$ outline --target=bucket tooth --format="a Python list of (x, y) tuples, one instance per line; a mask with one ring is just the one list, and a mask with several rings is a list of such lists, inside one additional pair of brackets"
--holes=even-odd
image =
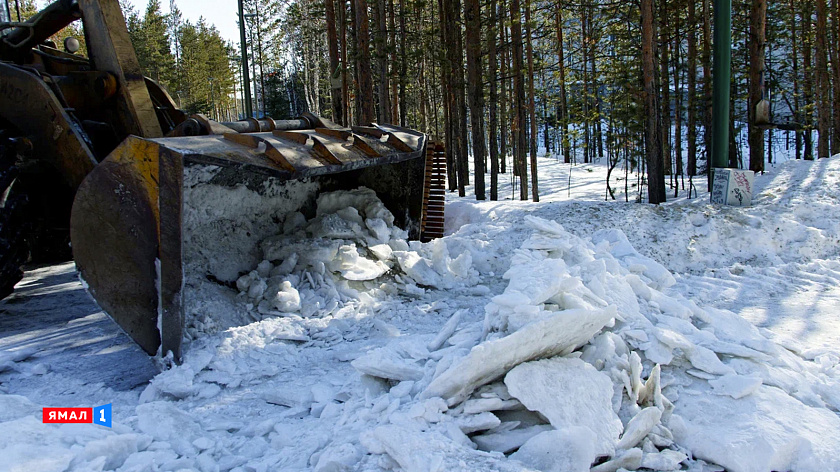
[(332, 165), (342, 165), (343, 163), (336, 155), (332, 153), (329, 149), (321, 140), (314, 136), (310, 136), (313, 142), (313, 152), (319, 157), (325, 161)]
[(353, 126), (351, 128), (354, 133), (364, 134), (367, 135), (372, 136), (378, 139), (381, 139), (383, 135), (388, 134), (380, 129), (376, 127), (368, 126)]
[(321, 128), (316, 128), (315, 130), (317, 134), (328, 136), (342, 140), (348, 140), (352, 136), (352, 132), (348, 130), (341, 129)]
[(276, 130), (272, 132), (274, 136), (283, 139), (289, 140), (297, 143), (302, 145), (306, 145), (309, 139), (309, 135), (305, 133), (290, 131), (284, 131)]
[(381, 157), (381, 154), (372, 148), (359, 134), (353, 133), (353, 146), (366, 155), (370, 157)]
[(258, 149), (261, 143), (265, 145), (265, 156), (270, 160), (285, 170), (291, 172), (296, 172), (295, 168), (281, 152), (271, 143), (261, 137), (249, 134), (231, 133), (225, 133), (224, 136), (225, 139), (253, 149)]

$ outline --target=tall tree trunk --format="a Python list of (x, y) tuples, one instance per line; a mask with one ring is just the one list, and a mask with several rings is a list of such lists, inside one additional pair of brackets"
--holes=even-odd
[(499, 32), (499, 40), (502, 47), (500, 62), (501, 92), (499, 126), (500, 164), (500, 173), (505, 174), (507, 170), (506, 167), (506, 160), (508, 144), (507, 134), (509, 119), (508, 121), (507, 104), (510, 103), (508, 71), (508, 59), (510, 47), (507, 42), (507, 36), (506, 15), (507, 9), (506, 0), (502, 0), (499, 9), (499, 21), (500, 25)]
[(660, 0), (660, 74), (661, 100), (661, 118), (662, 125), (661, 129), (662, 147), (664, 171), (666, 175), (671, 175), (672, 164), (670, 138), (671, 138), (671, 105), (670, 82), (669, 66), (670, 60), (670, 43), (668, 39), (670, 33), (668, 21), (668, 0)]
[(448, 182), (450, 191), (459, 190), (458, 165), (457, 155), (459, 151), (456, 141), (460, 128), (455, 126), (456, 118), (454, 90), (451, 74), (452, 66), (448, 44), (449, 40), (449, 0), (438, 0), (440, 25), (441, 43), (444, 55), (441, 65), (441, 77), (443, 97), (445, 138)]
[(687, 174), (691, 177), (696, 175), (697, 141), (697, 123), (696, 118), (698, 110), (697, 105), (697, 41), (695, 30), (697, 24), (696, 11), (696, 0), (688, 0), (688, 100), (688, 117), (687, 143), (688, 149), (687, 164)]
[(680, 17), (677, 15), (674, 27), (674, 35), (673, 70), (675, 97), (674, 130), (675, 165), (674, 180), (675, 198), (679, 195), (680, 182), (678, 177), (683, 176), (682, 133), (682, 103), (683, 91), (681, 87), (681, 45), (682, 39), (680, 28)]
[(330, 68), (329, 76), (331, 80), (331, 99), (332, 119), (339, 124), (344, 124), (342, 113), (343, 109), (342, 100), (342, 85), (339, 79), (341, 76), (336, 18), (334, 4), (334, 0), (325, 0), (325, 12)]
[(497, 108), (498, 95), (497, 78), (497, 49), (496, 45), (497, 37), (496, 29), (497, 25), (497, 4), (496, 0), (490, 0), (490, 11), (489, 30), (487, 34), (488, 52), (488, 75), (490, 88), (489, 119), (489, 147), (491, 174), (490, 187), (490, 200), (494, 201), (498, 200), (498, 177), (499, 169), (497, 141), (497, 131), (498, 127)]
[(703, 38), (701, 60), (703, 67), (704, 109), (704, 133), (705, 155), (706, 160), (705, 169), (707, 172), (711, 172), (712, 132), (712, 75), (711, 71), (712, 65), (712, 58), (711, 51), (712, 39), (710, 11), (710, 0), (702, 0), (703, 30)]
[(347, 37), (346, 4), (346, 0), (339, 0), (338, 5), (339, 38), (340, 42), (341, 66), (342, 96), (341, 125), (349, 126), (351, 122), (349, 115), (349, 80), (347, 76), (347, 48)]
[(530, 130), (529, 137), (532, 198), (534, 202), (539, 202), (537, 164), (537, 137), (538, 131), (535, 109), (534, 65), (533, 51), (531, 33), (530, 0), (525, 0), (525, 15), (526, 43), (528, 74), (528, 106)]
[[(814, 105), (813, 98), (813, 74), (812, 59), (813, 45), (811, 33), (813, 17), (812, 5), (810, 1), (805, 1), (801, 8), (802, 20), (802, 38), (803, 66), (802, 70), (804, 77), (803, 84), (804, 110), (804, 122), (806, 126), (806, 131), (804, 135), (804, 159), (809, 160), (813, 160), (813, 109)], [(823, 31), (818, 34), (825, 34)]]
[(832, 57), (833, 73), (833, 127), (831, 153), (836, 154), (840, 153), (840, 0), (832, 0), (832, 29), (834, 33), (833, 38), (833, 53)]
[[(790, 0), (790, 30), (792, 62), (794, 98), (794, 104), (792, 112), (795, 122), (802, 123), (802, 117), (800, 108), (799, 71), (800, 70), (797, 37), (797, 30), (796, 26), (797, 22), (797, 10), (795, 0)], [(795, 155), (797, 160), (802, 158), (802, 136), (798, 129), (795, 133)]]
[(516, 150), (514, 158), (520, 181), (520, 200), (528, 200), (528, 185), (526, 161), (526, 154), (528, 145), (525, 128), (527, 119), (526, 114), (527, 104), (525, 98), (523, 52), (523, 47), (521, 21), (521, 9), (519, 0), (511, 0), (511, 35), (513, 47), (513, 69), (514, 83), (515, 113), (513, 133), (516, 144)]
[(375, 44), (378, 65), (379, 83), (378, 87), (379, 105), (379, 116), (378, 121), (381, 123), (386, 123), (390, 121), (391, 117), (390, 90), (388, 67), (388, 57), (387, 46), (388, 42), (386, 10), (385, 0), (376, 0), (376, 18), (378, 29)]
[(581, 42), (582, 74), (582, 81), (583, 93), (581, 99), (581, 112), (583, 120), (584, 134), (584, 163), (589, 163), (593, 148), (590, 129), (590, 110), (589, 103), (590, 99), (589, 86), (588, 65), (589, 53), (588, 55), (589, 46), (588, 29), (587, 25), (588, 17), (588, 6), (580, 4), (581, 14)]
[(830, 85), (826, 37), (828, 33), (827, 24), (827, 9), (826, 0), (816, 0), (817, 25), (816, 44), (817, 93), (818, 131), (818, 158), (829, 158), (830, 146), (831, 110)]
[(642, 64), (644, 97), (645, 129), (645, 148), (648, 171), (648, 197), (650, 203), (657, 204), (666, 201), (666, 193), (664, 177), (664, 165), (662, 155), (662, 143), (659, 133), (659, 127), (657, 99), (657, 93), (655, 82), (654, 19), (654, 11), (653, 0), (641, 0)]
[(556, 19), (557, 43), (558, 64), (559, 82), (559, 110), (558, 117), (562, 127), (561, 142), (565, 164), (571, 162), (570, 151), (568, 105), (566, 85), (565, 53), (564, 50), (564, 35), (562, 9), (561, 5), (558, 1)]
[[(596, 62), (596, 42), (594, 30), (594, 23), (591, 11), (588, 23), (589, 33), (589, 59), (592, 96), (594, 115), (594, 137), (599, 159), (604, 157), (603, 144), (602, 121), (601, 105)], [(593, 148), (592, 153), (594, 154), (596, 149)]]
[(756, 109), (764, 94), (765, 51), (766, 35), (766, 22), (767, 0), (752, 0), (750, 15), (749, 50), (749, 92), (748, 111), (749, 123), (750, 170), (759, 173), (764, 171), (764, 129), (756, 125)]
[(388, 42), (389, 46), (388, 49), (390, 69), (389, 74), (389, 79), (391, 88), (390, 93), (391, 105), (390, 103), (391, 113), (388, 121), (396, 126), (400, 123), (399, 112), (399, 103), (398, 86), (399, 78), (397, 72), (397, 54), (395, 16), (394, 0), (388, 0)]
[(366, 125), (376, 121), (376, 116), (374, 104), (373, 84), (369, 46), (369, 19), (366, 0), (353, 0), (355, 4), (357, 52), (357, 58), (356, 67), (358, 71), (359, 93), (357, 99), (359, 103), (359, 118), (360, 124)]
[(461, 19), (461, 7), (460, 0), (444, 0), (446, 11), (447, 42), (444, 43), (450, 68), (450, 77), (449, 81), (451, 92), (450, 116), (452, 120), (453, 132), (453, 140), (452, 144), (455, 149), (455, 156), (458, 173), (458, 186), (459, 196), (465, 196), (465, 186), (469, 185), (469, 176), (467, 132), (467, 120), (465, 96), (463, 53), (463, 42), (460, 25)]
[[(400, 126), (407, 127), (407, 104), (406, 95), (407, 73), (407, 51), (406, 38), (407, 34), (406, 23), (406, 13), (404, 9), (404, 2), (401, 1), (399, 6), (400, 28), (400, 54), (399, 89), (398, 93)], [(422, 84), (420, 89), (422, 95), (424, 90), (425, 78), (421, 73), (421, 78)], [(420, 104), (422, 110), (425, 106), (424, 97), (421, 95)], [(423, 117), (424, 127), (422, 128), (425, 132), (425, 114), (423, 109)]]
[(464, 7), (464, 15), (466, 30), (467, 80), (472, 138), (475, 187), (476, 200), (485, 200), (485, 145), (483, 86), (481, 54), (481, 13), (479, 0), (465, 0)]

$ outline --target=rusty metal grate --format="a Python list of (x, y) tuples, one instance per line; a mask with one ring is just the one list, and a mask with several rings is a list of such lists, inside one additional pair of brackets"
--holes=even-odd
[(433, 142), (429, 142), (426, 153), (426, 163), (421, 231), (421, 241), (426, 242), (444, 236), (444, 211), (446, 172), (446, 160), (444, 146)]

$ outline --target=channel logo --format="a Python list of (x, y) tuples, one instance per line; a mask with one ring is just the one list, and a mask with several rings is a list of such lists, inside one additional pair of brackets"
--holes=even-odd
[(65, 408), (61, 407), (55, 408), (43, 408), (43, 423), (89, 423), (96, 424), (108, 427), (112, 427), (112, 404), (105, 405), (91, 408)]

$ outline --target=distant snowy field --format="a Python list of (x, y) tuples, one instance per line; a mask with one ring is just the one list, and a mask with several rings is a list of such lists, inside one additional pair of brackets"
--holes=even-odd
[[(613, 172), (616, 201), (604, 202), (606, 168), (599, 164), (570, 166), (549, 158), (540, 158), (540, 203), (516, 201), (509, 174), (501, 176), (500, 202), (447, 196), (447, 237), (424, 245), (407, 241), (374, 197), (362, 192), (325, 197), (314, 219), (291, 214), (259, 248), (266, 260), (237, 282), (237, 290), (214, 286), (199, 276), (186, 282), (201, 297), (190, 304), (190, 343), (183, 364), (156, 375), (153, 364), (87, 299), (69, 264), (32, 270), (14, 295), (0, 305), (0, 471), (286, 471), (566, 471), (671, 470), (752, 472), (840, 470), (840, 157), (812, 162), (788, 161), (755, 178), (754, 207), (743, 209), (709, 205), (704, 176), (694, 180), (701, 198), (679, 198), (659, 206), (635, 203), (637, 175), (627, 175), (629, 204), (624, 202), (624, 171)], [(100, 405), (114, 403), (114, 426), (41, 424), (41, 407)]]

